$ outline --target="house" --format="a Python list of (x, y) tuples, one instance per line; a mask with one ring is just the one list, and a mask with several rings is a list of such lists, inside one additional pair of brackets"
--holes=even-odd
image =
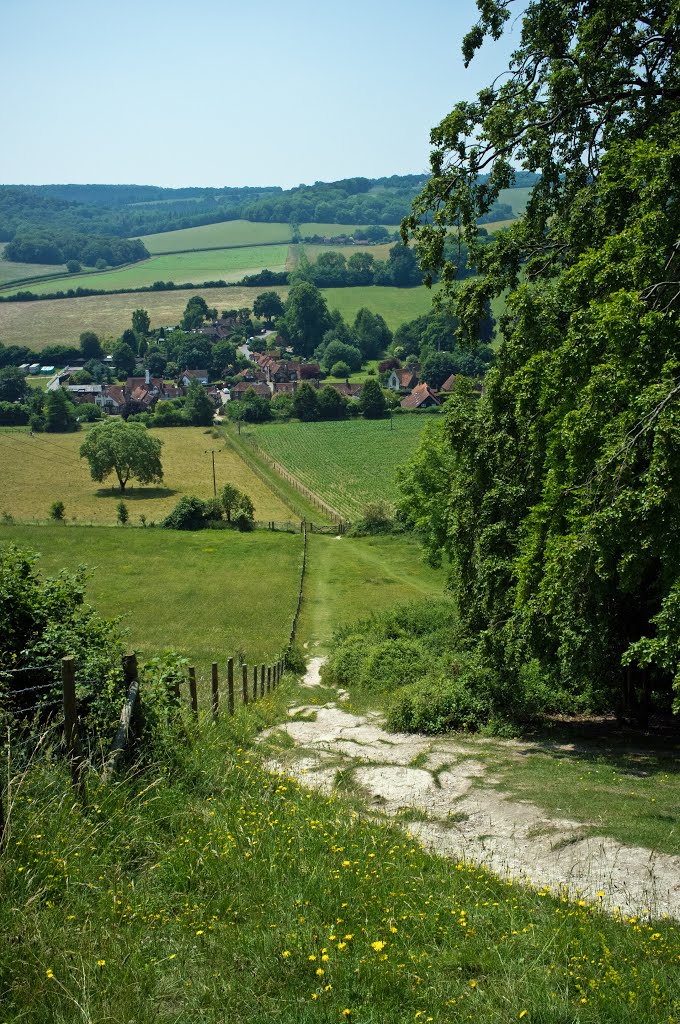
[(363, 389), (363, 385), (360, 383), (351, 383), (348, 381), (344, 382), (338, 382), (324, 383), (323, 386), (332, 388), (349, 399), (355, 400), (359, 398)]
[(103, 387), (99, 396), (95, 396), (95, 404), (101, 407), (102, 410), (112, 415), (120, 415), (124, 411), (126, 404), (126, 399), (123, 387), (116, 385), (108, 385)]
[(66, 385), (64, 389), (68, 394), (68, 396), (74, 404), (97, 404), (97, 397), (102, 395), (103, 386), (99, 384), (87, 384), (85, 385)]
[(401, 391), (406, 392), (412, 390), (419, 382), (416, 370), (405, 368), (400, 368), (391, 370), (386, 383), (387, 388), (397, 392)]
[(235, 401), (241, 400), (249, 390), (253, 390), (258, 397), (262, 397), (267, 399), (271, 399), (271, 392), (269, 386), (265, 383), (260, 382), (250, 383), (245, 381), (233, 386), (230, 390), (230, 400)]
[(402, 409), (411, 410), (430, 408), (442, 404), (433, 390), (424, 382), (415, 387), (400, 403)]
[(440, 388), (440, 392), (447, 394), (451, 393), (457, 379), (457, 375), (451, 374), (443, 383)]
[(207, 385), (209, 382), (209, 375), (207, 369), (186, 369), (180, 376), (179, 383), (186, 387), (194, 380), (203, 385)]

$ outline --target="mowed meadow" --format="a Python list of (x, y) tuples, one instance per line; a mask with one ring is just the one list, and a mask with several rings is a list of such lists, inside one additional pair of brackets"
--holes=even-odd
[(2, 461), (2, 487), (0, 493), (0, 513), (18, 520), (47, 520), (52, 502), (60, 500), (65, 503), (67, 522), (116, 524), (116, 505), (123, 498), (128, 507), (131, 522), (139, 524), (141, 514), (150, 522), (159, 522), (174, 506), (184, 493), (206, 498), (213, 496), (212, 460), (211, 449), (215, 449), (215, 470), (218, 490), (227, 483), (232, 483), (250, 495), (254, 503), (256, 520), (286, 520), (290, 518), (289, 510), (260, 480), (233, 451), (211, 435), (211, 431), (194, 426), (152, 431), (163, 443), (161, 455), (164, 477), (161, 485), (139, 485), (133, 481), (122, 496), (113, 475), (101, 484), (92, 480), (87, 462), (79, 457), (79, 448), (86, 435), (86, 429), (74, 434), (42, 434), (30, 436), (26, 429), (0, 429), (0, 457)]
[(312, 423), (293, 422), (242, 428), (240, 440), (254, 443), (345, 517), (352, 519), (359, 517), (366, 503), (380, 499), (393, 503), (398, 495), (396, 479), (397, 468), (407, 462), (413, 453), (425, 428), (438, 422), (437, 414), (403, 414), (380, 420), (358, 420)]

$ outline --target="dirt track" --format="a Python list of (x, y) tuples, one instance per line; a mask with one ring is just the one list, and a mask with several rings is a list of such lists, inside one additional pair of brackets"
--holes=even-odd
[[(497, 784), (491, 769), (453, 738), (387, 733), (378, 714), (353, 715), (333, 703), (300, 705), (289, 709), (289, 721), (282, 727), (296, 745), (267, 760), (271, 770), (284, 771), (307, 786), (331, 792), (338, 777), (363, 797), (372, 814), (400, 817), (425, 846), (443, 855), (484, 865), (498, 874), (557, 891), (566, 890), (571, 898), (602, 902), (603, 907), (629, 915), (680, 918), (680, 858), (637, 847), (627, 847), (607, 837), (584, 835), (584, 823), (554, 818), (533, 803), (510, 799), (493, 787)], [(303, 684), (311, 688), (318, 687), (321, 658), (312, 658)]]

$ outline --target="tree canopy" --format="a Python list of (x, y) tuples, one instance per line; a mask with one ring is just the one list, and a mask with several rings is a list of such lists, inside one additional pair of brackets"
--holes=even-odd
[(141, 483), (161, 482), (163, 477), (160, 455), (162, 442), (151, 435), (142, 423), (126, 423), (121, 420), (109, 419), (92, 426), (80, 448), (80, 456), (87, 459), (93, 480), (100, 482), (106, 479), (111, 473), (115, 473), (122, 493), (131, 478), (136, 478)]
[[(627, 708), (643, 721), (651, 707), (669, 707), (672, 686), (680, 684), (680, 335), (679, 328), (680, 24), (677, 0), (592, 5), (581, 0), (531, 0), (524, 11), (521, 40), (508, 69), (473, 101), (460, 103), (432, 132), (431, 178), (402, 227), (431, 281), (439, 274), (445, 283), (438, 299), (459, 317), (459, 338), (473, 340), (490, 297), (508, 295), (496, 365), (487, 374), (481, 399), (462, 381), (448, 402), (443, 438), (429, 435), (405, 476), (401, 516), (425, 532), (433, 557), (444, 549), (452, 561), (451, 583), (465, 628), (513, 700), (540, 685), (546, 704), (566, 709)], [(480, 244), (475, 224), (514, 179), (516, 165), (539, 174), (523, 218), (501, 233), (493, 247)], [(468, 63), (487, 37), (498, 40), (511, 13), (511, 0), (483, 0), (479, 21), (463, 42)], [(446, 241), (451, 225), (460, 233), (481, 276), (454, 286), (456, 268), (446, 257)]]

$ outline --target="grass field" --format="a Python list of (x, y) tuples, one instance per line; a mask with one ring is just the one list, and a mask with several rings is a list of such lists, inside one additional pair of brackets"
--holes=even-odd
[[(281, 271), (285, 269), (288, 252), (287, 244), (286, 245), (257, 246), (158, 256), (122, 268), (93, 273), (70, 275), (66, 278), (32, 284), (29, 289), (35, 294), (45, 294), (69, 288), (87, 287), (108, 290), (147, 287), (158, 281), (172, 281), (177, 284), (219, 280), (237, 282), (248, 272), (256, 272), (262, 269)], [(11, 294), (20, 289), (10, 286), (2, 290), (4, 294)]]
[(323, 289), (329, 309), (339, 309), (345, 319), (351, 322), (360, 308), (367, 307), (374, 313), (378, 313), (382, 315), (390, 329), (394, 330), (401, 324), (429, 312), (431, 308), (433, 292), (425, 287), (405, 288), (397, 288), (378, 286)]
[(241, 288), (237, 286), (225, 289), (189, 289), (165, 292), (151, 292), (95, 296), (70, 299), (4, 303), (0, 305), (0, 338), (4, 344), (24, 344), (39, 352), (47, 345), (55, 343), (77, 344), (80, 333), (85, 330), (93, 330), (102, 338), (117, 337), (130, 325), (132, 312), (141, 306), (149, 312), (152, 328), (178, 325), (188, 300), (195, 295), (203, 296), (210, 307), (225, 308), (251, 307), (257, 295), (266, 290), (274, 290), (285, 299), (289, 289), (280, 287)]
[[(224, 289), (187, 289), (165, 292), (147, 292), (25, 302), (0, 303), (0, 338), (4, 344), (24, 344), (39, 352), (47, 345), (55, 343), (76, 344), (80, 333), (85, 330), (92, 330), (103, 338), (119, 336), (130, 325), (132, 312), (141, 306), (149, 312), (152, 328), (177, 325), (189, 300), (194, 294), (203, 296), (210, 307), (225, 308), (251, 307), (256, 297), (264, 291), (275, 291), (285, 299), (289, 289), (283, 286), (247, 288), (237, 286)], [(382, 315), (391, 329), (430, 310), (432, 293), (425, 288), (400, 289), (385, 287), (324, 289), (329, 308), (338, 308), (350, 322), (363, 305)]]
[(256, 223), (243, 220), (233, 220), (190, 228), (141, 236), (141, 240), (151, 254), (155, 254), (212, 248), (245, 246), (286, 242), (292, 238), (292, 231), (289, 224), (279, 223)]
[(433, 569), (424, 562), (420, 545), (411, 537), (395, 536), (354, 538), (311, 535), (308, 539), (308, 565), (298, 634), (316, 653), (325, 652), (330, 638), (337, 627), (390, 608), (396, 604), (413, 600), (442, 597), (445, 584), (445, 571)]
[(502, 189), (499, 195), (499, 202), (510, 204), (516, 216), (520, 216), (526, 208), (527, 202), (532, 190), (530, 187), (520, 187), (522, 188)]
[[(78, 450), (85, 436), (85, 430), (74, 434), (41, 434), (30, 437), (26, 430), (0, 430), (0, 457), (2, 461), (2, 491), (0, 495), (0, 515), (6, 513), (18, 521), (47, 520), (51, 503), (57, 500), (65, 501), (67, 521), (108, 524), (116, 523), (116, 507), (121, 498), (118, 488), (111, 489), (111, 477), (103, 485), (92, 481), (86, 461), (79, 458)], [(124, 496), (132, 523), (138, 523), (141, 513), (150, 521), (159, 522), (174, 506), (182, 494), (194, 494), (205, 499), (213, 494), (210, 448), (214, 448), (217, 488), (231, 482), (249, 494), (255, 505), (256, 519), (290, 519), (289, 511), (223, 442), (212, 438), (209, 431), (194, 426), (152, 431), (163, 443), (161, 457), (165, 478), (161, 486), (128, 486)]]
[(315, 263), (321, 253), (329, 252), (338, 253), (348, 259), (354, 254), (358, 252), (368, 253), (373, 256), (377, 260), (387, 260), (389, 251), (395, 243), (390, 242), (373, 245), (325, 245), (305, 244), (301, 246), (306, 256), (310, 263)]
[(58, 273), (65, 271), (65, 267), (61, 265), (49, 265), (20, 263), (6, 260), (2, 257), (6, 243), (0, 243), (0, 288), (18, 279), (43, 276)]
[(438, 421), (438, 417), (430, 415), (404, 415), (394, 416), (392, 421), (359, 419), (339, 422), (265, 424), (242, 432), (241, 436), (251, 436), (258, 445), (340, 513), (352, 519), (358, 516), (367, 502), (378, 499), (394, 501), (397, 496), (395, 476), (396, 468), (406, 462), (414, 450), (425, 426)]
[(85, 599), (106, 617), (123, 616), (122, 624), (128, 632), (129, 646), (147, 659), (171, 647), (186, 655), (205, 679), (212, 661), (217, 661), (223, 674), (225, 658), (242, 653), (250, 665), (276, 658), (287, 640), (297, 599), (302, 548), (301, 535), (263, 531), (246, 534), (223, 531), (184, 532), (147, 529), (113, 529), (55, 524), (38, 526), (0, 526), (0, 543), (14, 543), (40, 554), (39, 569), (48, 576), (85, 564), (91, 572)]

